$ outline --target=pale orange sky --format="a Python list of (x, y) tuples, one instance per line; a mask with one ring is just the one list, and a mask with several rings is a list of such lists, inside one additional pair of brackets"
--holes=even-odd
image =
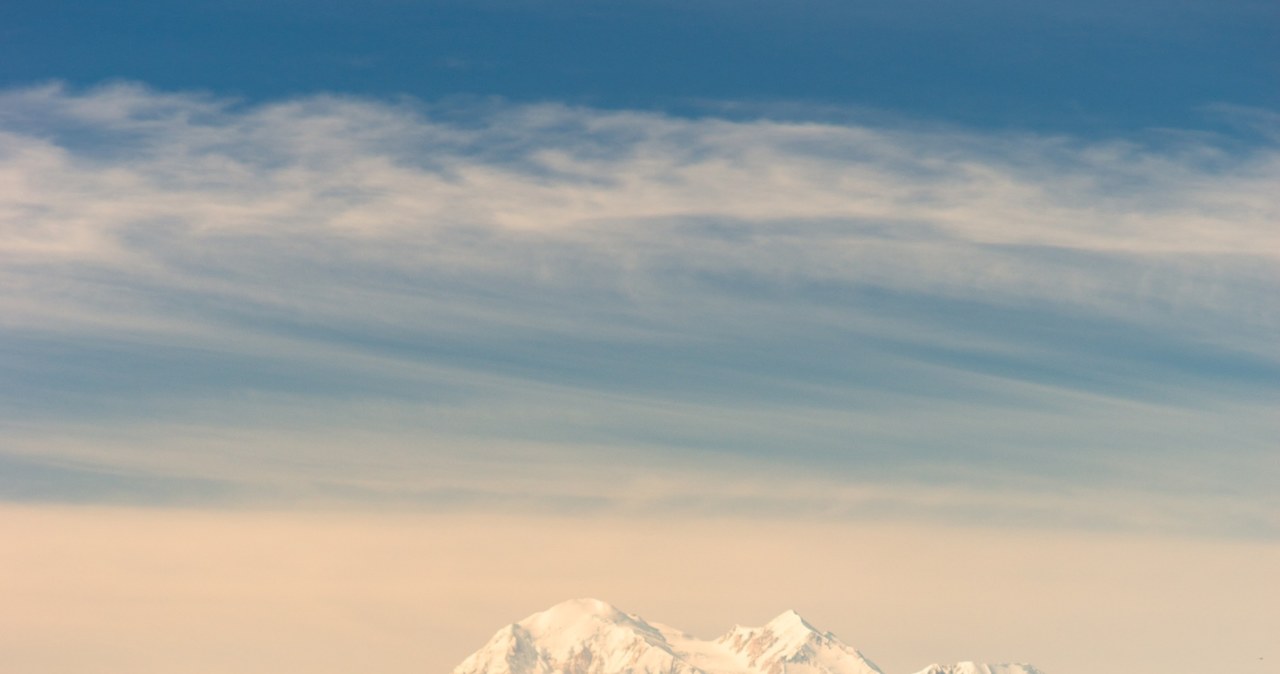
[(910, 673), (932, 662), (966, 659), (1030, 661), (1051, 674), (1117, 674), (1150, 671), (1222, 671), (1251, 674), (1280, 659), (1274, 635), (1280, 632), (1280, 544), (1223, 540), (825, 521), (755, 521), (727, 518), (526, 517), (455, 514), (223, 511), (7, 505), (0, 508), (0, 533), (7, 542), (0, 555), (0, 659), (7, 671), (45, 674), (350, 672), (445, 673), (502, 626), (571, 596), (596, 596), (645, 617), (709, 638), (737, 623), (762, 623), (789, 607), (862, 651), (889, 674)]

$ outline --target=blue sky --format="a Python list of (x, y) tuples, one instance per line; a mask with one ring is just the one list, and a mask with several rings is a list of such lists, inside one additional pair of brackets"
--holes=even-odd
[(437, 100), (452, 96), (497, 96), (516, 101), (558, 100), (603, 107), (656, 109), (705, 114), (726, 106), (749, 115), (760, 105), (810, 117), (817, 106), (860, 108), (968, 125), (1098, 132), (1213, 125), (1204, 107), (1222, 103), (1274, 109), (1277, 105), (1275, 28), (1279, 20), (1274, 3), (1251, 0), (1153, 0), (1046, 2), (915, 0), (900, 2), (631, 1), (627, 2), (488, 0), (478, 2), (379, 0), (369, 2), (223, 1), (27, 2), (6, 2), (0, 46), (0, 83), (12, 85), (54, 79), (89, 85), (109, 79), (139, 80), (164, 89), (206, 89), (258, 99), (328, 91)]
[[(813, 542), (864, 534), (896, 542), (876, 553), (834, 548), (823, 568), (866, 562), (908, 587), (967, 587), (965, 573), (900, 565), (902, 552), (931, 539), (1004, 552), (1008, 569), (990, 583), (1014, 597), (1016, 576), (1075, 609), (1024, 623), (1053, 636), (1085, 620), (1075, 597), (1124, 596), (1152, 608), (1141, 569), (1098, 575), (1118, 539), (1171, 578), (1199, 577), (1191, 549), (1261, 580), (1280, 537), (1280, 349), (1280, 198), (1280, 8), (1269, 2), (435, 2), (6, 2), (0, 10), (0, 502), (0, 519), (60, 550), (51, 522), (126, 523), (150, 551), (184, 512), (221, 537), (246, 513), (344, 513), (384, 532), (390, 551), (426, 517), (442, 532), (438, 574), (422, 581), (463, 615), (451, 647), (512, 619), (503, 596), (532, 610), (565, 597), (500, 592), (509, 583), (668, 604), (686, 599), (586, 573), (600, 584), (466, 570), (469, 536), (541, 528), (567, 549), (591, 549), (582, 532), (647, 541), (657, 526), (700, 551), (719, 545), (707, 523), (727, 523), (725, 549), (764, 550), (740, 532), (758, 522)], [(1276, 631), (1275, 605), (1235, 593), (1204, 620), (1251, 616), (1247, 629), (1202, 644), (1203, 658)], [(1042, 644), (1052, 671), (1138, 672), (1163, 641), (1138, 639), (1110, 671), (1062, 641)], [(960, 638), (936, 617), (969, 609), (947, 597), (899, 607), (896, 620)], [(7, 650), (37, 671), (56, 671), (15, 622)], [(821, 613), (866, 591), (853, 584), (829, 595), (803, 590)], [(323, 523), (264, 521), (314, 543)], [(1023, 626), (1012, 611), (990, 625), (990, 642)], [(926, 665), (900, 636), (887, 661)], [(672, 623), (712, 624), (721, 618), (685, 606)], [(743, 572), (778, 573), (781, 556), (744, 563)], [(427, 655), (440, 670), (466, 654), (442, 647)], [(85, 659), (139, 672), (137, 660), (89, 657)], [(556, 568), (549, 544), (537, 569)], [(391, 650), (416, 663), (404, 639)], [(1212, 604), (1216, 584), (1195, 587)]]

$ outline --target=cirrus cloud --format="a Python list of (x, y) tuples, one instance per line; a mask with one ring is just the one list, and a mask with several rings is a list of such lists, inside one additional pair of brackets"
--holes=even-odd
[(790, 512), (804, 515), (950, 517), (1275, 535), (1274, 401), (1280, 376), (1275, 348), (1280, 155), (1270, 144), (1244, 149), (1193, 134), (1100, 140), (901, 126), (691, 118), (546, 105), (441, 106), (321, 96), (257, 105), (123, 84), (78, 92), (52, 85), (0, 93), (0, 414), (13, 497), (64, 498), (69, 488), (146, 500), (172, 481), (211, 480), (228, 499), (321, 497), (471, 507)]

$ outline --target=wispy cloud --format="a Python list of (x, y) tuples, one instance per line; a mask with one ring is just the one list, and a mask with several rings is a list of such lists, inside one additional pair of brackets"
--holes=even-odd
[[(450, 107), (320, 96), (258, 105), (122, 85), (78, 92), (54, 85), (0, 94), (0, 414), (8, 459), (73, 470), (224, 483), (230, 493), (323, 494), (481, 505), (513, 500), (571, 507), (728, 509), (751, 501), (758, 510), (863, 514), (890, 511), (938, 516), (972, 506), (975, 515), (1176, 527), (1195, 502), (1219, 504), (1195, 521), (1195, 530), (1275, 533), (1274, 402), (1280, 383), (1277, 352), (1280, 152), (1270, 144), (1243, 149), (1197, 134), (1101, 140), (874, 125), (698, 119), (548, 105)], [(910, 488), (947, 496), (922, 508)], [(707, 487), (721, 473), (733, 487)]]

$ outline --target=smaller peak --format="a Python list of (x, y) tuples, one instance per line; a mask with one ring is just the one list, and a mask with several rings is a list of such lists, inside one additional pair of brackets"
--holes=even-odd
[(820, 633), (796, 611), (792, 609), (789, 609), (776, 617), (767, 624), (765, 628), (776, 633), (790, 633), (803, 631), (807, 632)]

